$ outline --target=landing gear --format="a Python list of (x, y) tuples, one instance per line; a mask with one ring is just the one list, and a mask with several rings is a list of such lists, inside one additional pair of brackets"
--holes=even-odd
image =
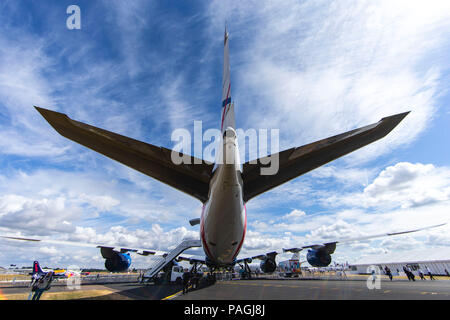
[(244, 266), (241, 265), (243, 264), (239, 264), (241, 268), (242, 273), (241, 274), (241, 279), (251, 279), (251, 270), (248, 264), (247, 260), (244, 260)]

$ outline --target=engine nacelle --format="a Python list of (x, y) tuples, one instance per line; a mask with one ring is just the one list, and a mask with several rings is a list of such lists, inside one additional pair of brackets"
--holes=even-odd
[(328, 266), (331, 262), (332, 259), (330, 254), (325, 250), (319, 249), (320, 250), (309, 249), (307, 253), (307, 260), (310, 265), (314, 267), (324, 267)]
[(109, 256), (105, 261), (105, 267), (108, 271), (113, 272), (122, 272), (127, 271), (131, 264), (131, 258), (129, 254), (128, 253), (124, 253), (112, 252)]
[(260, 268), (263, 273), (271, 273), (275, 271), (277, 266), (276, 263), (275, 259), (267, 257), (260, 263)]

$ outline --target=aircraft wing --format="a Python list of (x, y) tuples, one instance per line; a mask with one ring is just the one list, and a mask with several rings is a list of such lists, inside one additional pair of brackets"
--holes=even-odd
[(359, 237), (349, 238), (344, 238), (339, 240), (331, 241), (319, 241), (315, 243), (310, 245), (306, 245), (296, 248), (283, 249), (283, 252), (298, 252), (304, 249), (320, 249), (328, 246), (329, 247), (334, 246), (339, 243), (352, 243), (350, 242), (369, 240), (377, 238), (400, 235), (417, 232), (438, 227), (446, 225), (448, 223), (443, 223), (437, 225), (429, 226), (416, 229), (397, 232), (384, 233)]
[[(247, 162), (243, 166), (244, 196), (244, 203), (256, 196), (325, 164), (386, 136), (394, 128), (398, 125), (409, 112), (403, 113), (383, 118), (379, 122), (302, 146), (288, 149), (277, 154)], [(279, 162), (279, 169), (277, 173), (272, 175), (261, 175), (261, 169), (270, 167), (269, 159), (274, 156), (278, 156)]]
[(30, 238), (19, 237), (7, 236), (0, 236), (0, 238), (11, 240), (26, 241), (38, 243), (44, 243), (60, 245), (64, 245), (84, 247), (98, 248), (103, 249), (101, 248), (110, 249), (119, 252), (123, 253), (130, 252), (134, 252), (144, 256), (153, 255), (162, 255), (166, 254), (166, 252), (155, 250), (135, 248), (124, 247), (118, 246), (105, 245), (90, 243), (85, 243), (69, 241), (55, 240), (48, 239)]
[(312, 244), (308, 244), (298, 247), (288, 248), (284, 248), (280, 250), (268, 252), (269, 253), (243, 258), (236, 261), (239, 263), (248, 260), (260, 259), (262, 260), (270, 256), (274, 257), (278, 254), (289, 252), (294, 253), (299, 252), (305, 249), (313, 249), (317, 250), (322, 249), (326, 249), (328, 253), (332, 254), (335, 250), (337, 243), (342, 244), (349, 243), (357, 241), (369, 240), (377, 238), (393, 236), (400, 235), (417, 232), (429, 229), (435, 228), (446, 225), (448, 223), (443, 223), (437, 225), (429, 226), (416, 229), (396, 232), (384, 233), (378, 234), (359, 237), (349, 238), (339, 239), (341, 240), (329, 241), (330, 240), (322, 241), (312, 242)]
[(212, 173), (213, 165), (197, 158), (179, 153), (177, 154), (187, 158), (190, 164), (183, 163), (179, 165), (174, 164), (171, 159), (172, 150), (156, 146), (130, 138), (80, 122), (70, 119), (67, 115), (57, 112), (37, 107), (35, 107), (54, 129), (63, 136), (145, 174), (192, 196), (204, 202), (208, 199), (209, 183)]
[[(56, 240), (48, 239), (33, 238), (29, 238), (10, 236), (4, 236), (0, 235), (0, 238), (8, 239), (9, 240), (26, 241), (38, 243), (44, 243), (60, 245), (65, 245), (82, 247), (99, 248), (102, 252), (106, 252), (111, 250), (117, 252), (123, 253), (132, 252), (144, 256), (154, 255), (155, 256), (161, 256), (165, 257), (169, 252), (156, 250), (139, 248), (124, 247), (120, 246), (108, 245), (97, 244), (91, 243), (86, 243), (71, 241)], [(205, 260), (197, 256), (186, 254), (182, 254), (177, 257), (177, 260), (182, 261), (187, 261), (201, 263), (205, 264)], [(109, 249), (106, 251), (101, 249)]]

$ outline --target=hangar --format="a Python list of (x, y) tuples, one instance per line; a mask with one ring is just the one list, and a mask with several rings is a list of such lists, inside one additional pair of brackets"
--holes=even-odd
[(368, 268), (373, 265), (377, 266), (381, 269), (388, 265), (394, 275), (400, 275), (404, 277), (403, 266), (408, 266), (412, 269), (414, 274), (418, 276), (418, 271), (420, 267), (424, 272), (427, 265), (433, 275), (449, 276), (446, 272), (450, 273), (450, 247), (442, 247), (440, 248), (432, 248), (417, 250), (411, 250), (398, 253), (399, 252), (393, 252), (366, 256), (349, 265), (350, 271), (351, 273), (360, 274), (368, 274)]

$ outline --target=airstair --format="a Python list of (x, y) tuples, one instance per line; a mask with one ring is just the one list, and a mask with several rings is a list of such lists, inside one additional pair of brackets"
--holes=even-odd
[(156, 260), (150, 268), (146, 270), (142, 278), (142, 281), (145, 282), (151, 279), (155, 276), (166, 266), (176, 258), (183, 252), (188, 249), (194, 247), (201, 247), (201, 241), (199, 240), (185, 239), (175, 248), (166, 255), (161, 257), (161, 258)]

